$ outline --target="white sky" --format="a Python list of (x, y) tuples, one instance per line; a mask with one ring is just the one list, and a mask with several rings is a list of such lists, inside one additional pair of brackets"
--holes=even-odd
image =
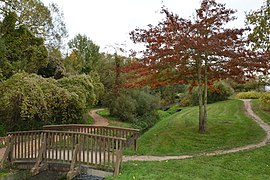
[[(150, 24), (157, 24), (157, 22), (163, 18), (160, 14), (162, 0), (41, 0), (46, 4), (53, 2), (57, 3), (64, 13), (66, 25), (69, 33), (69, 40), (79, 33), (87, 35), (94, 43), (100, 46), (102, 51), (107, 51), (105, 47), (112, 46), (118, 47), (118, 44), (126, 44), (126, 50), (134, 47), (132, 43), (129, 39), (129, 32), (133, 30), (137, 27), (143, 28)], [(238, 11), (235, 15), (238, 19), (229, 26), (240, 27), (244, 27), (245, 13), (246, 12), (259, 9), (263, 4), (263, 0), (217, 0), (217, 2), (226, 3), (227, 8), (235, 9)], [(181, 17), (186, 18), (192, 17), (196, 9), (199, 8), (200, 0), (163, 0), (163, 4), (171, 11), (177, 14)]]

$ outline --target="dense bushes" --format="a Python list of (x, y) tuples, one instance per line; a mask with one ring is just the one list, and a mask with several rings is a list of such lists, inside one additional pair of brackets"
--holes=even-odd
[[(99, 83), (91, 81), (91, 76), (83, 75), (67, 77), (58, 81), (50, 78), (46, 79), (34, 74), (20, 73), (16, 74), (6, 81), (3, 81), (0, 86), (0, 94), (2, 95), (0, 98), (0, 117), (7, 131), (36, 129), (45, 124), (77, 123), (82, 119), (83, 114), (88, 106), (95, 104), (97, 95), (95, 93), (95, 84)], [(102, 87), (101, 85), (96, 87)]]
[(262, 95), (259, 100), (260, 100), (260, 105), (263, 110), (270, 111), (270, 92), (267, 92), (263, 94)]
[(146, 91), (140, 90), (129, 90), (122, 93), (117, 97), (115, 99), (110, 106), (110, 112), (113, 116), (117, 116), (118, 117), (123, 121), (127, 121), (133, 123), (134, 127), (142, 129), (147, 129), (152, 126), (156, 123), (158, 119), (157, 110), (159, 107), (159, 98), (152, 95)]
[(239, 99), (259, 99), (262, 95), (262, 93), (261, 92), (251, 91), (249, 92), (241, 92), (236, 95), (236, 98)]
[(258, 92), (264, 91), (264, 86), (266, 85), (265, 82), (261, 81), (263, 80), (259, 78), (255, 80), (253, 79), (252, 79), (242, 84), (240, 83), (235, 82), (231, 80), (226, 81), (230, 84), (230, 85), (235, 91), (236, 92), (243, 92), (256, 91), (260, 91)]
[[(208, 103), (212, 103), (220, 101), (223, 101), (229, 98), (234, 92), (234, 90), (226, 83), (222, 81), (217, 81), (219, 82), (216, 82), (212, 85), (208, 87), (207, 97)], [(193, 105), (198, 105), (198, 88), (196, 87), (197, 88), (193, 88), (191, 97), (191, 101)]]
[(115, 99), (116, 100), (112, 102), (110, 112), (113, 116), (117, 116), (118, 117), (123, 121), (127, 121), (132, 122), (136, 116), (136, 100), (135, 100), (128, 94), (121, 94)]
[(153, 90), (152, 89), (152, 93), (157, 94), (155, 95), (160, 96), (161, 100), (161, 104), (162, 108), (166, 108), (170, 106), (178, 101), (179, 101), (179, 93), (182, 93), (186, 91), (187, 87), (186, 85), (168, 85), (166, 86), (158, 87), (157, 89)]

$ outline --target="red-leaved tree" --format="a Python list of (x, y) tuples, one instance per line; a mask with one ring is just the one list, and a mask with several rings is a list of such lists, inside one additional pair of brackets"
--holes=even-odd
[(236, 12), (230, 9), (226, 9), (224, 4), (215, 3), (215, 0), (202, 0), (200, 8), (196, 10), (196, 17), (192, 20), (184, 19), (162, 7), (161, 13), (165, 14), (165, 19), (156, 26), (149, 25), (147, 29), (136, 29), (130, 33), (132, 40), (136, 43), (143, 43), (146, 47), (143, 52), (143, 58), (126, 67), (125, 70), (134, 74), (133, 80), (126, 84), (130, 87), (148, 85), (153, 87), (171, 84), (180, 84), (191, 83), (198, 85), (199, 107), (199, 132), (203, 133), (206, 131), (207, 117), (207, 85), (214, 80), (227, 78), (229, 77), (239, 81), (252, 76), (256, 73), (261, 72), (265, 73), (268, 65), (267, 59), (261, 54), (248, 50), (248, 41), (244, 40), (243, 36), (245, 29), (227, 28), (223, 26), (236, 18), (232, 15)]

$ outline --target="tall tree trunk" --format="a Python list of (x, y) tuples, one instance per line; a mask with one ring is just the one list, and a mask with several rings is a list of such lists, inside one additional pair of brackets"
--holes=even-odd
[(197, 64), (198, 72), (198, 89), (199, 105), (199, 132), (202, 133), (204, 132), (203, 119), (203, 99), (202, 78), (202, 64), (199, 59)]
[(208, 86), (207, 88), (208, 83), (207, 72), (208, 63), (207, 56), (205, 60), (204, 76), (204, 97), (203, 95), (204, 101), (203, 99), (204, 103), (204, 107), (203, 111), (204, 109), (203, 122), (203, 132), (206, 132), (207, 116), (207, 96)]

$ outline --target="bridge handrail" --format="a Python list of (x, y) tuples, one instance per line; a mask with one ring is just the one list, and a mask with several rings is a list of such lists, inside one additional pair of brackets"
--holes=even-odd
[(77, 124), (64, 124), (60, 125), (44, 125), (43, 128), (44, 129), (48, 130), (47, 129), (64, 128), (70, 128), (70, 127), (75, 129), (76, 128), (98, 128), (111, 129), (127, 131), (139, 133), (140, 131), (139, 129), (127, 128), (118, 127), (112, 126), (105, 126), (93, 125)]
[(110, 139), (116, 139), (125, 141), (126, 139), (127, 138), (117, 137), (109, 136), (94, 134), (85, 133), (79, 132), (68, 131), (64, 131), (48, 130), (36, 130), (32, 131), (21, 131), (11, 132), (7, 132), (7, 135), (13, 135), (22, 134), (27, 133), (25, 134), (36, 133), (61, 133), (70, 134), (83, 135), (95, 137), (100, 137)]
[(76, 124), (64, 124), (60, 125), (47, 125), (43, 126), (43, 129), (48, 130), (58, 130), (71, 131), (82, 132), (86, 133), (102, 135), (116, 137), (120, 137), (128, 139), (126, 145), (127, 147), (132, 145), (134, 146), (134, 150), (137, 151), (137, 140), (139, 136), (140, 130), (138, 129), (126, 128), (110, 126), (98, 126), (94, 125)]
[[(80, 164), (85, 164), (85, 165), (104, 170), (113, 170), (114, 172), (118, 172), (121, 164), (121, 157), (117, 154), (121, 153), (126, 143), (126, 138), (116, 137), (85, 133), (69, 131), (38, 130), (34, 131), (28, 131), (10, 132), (8, 133), (9, 141), (11, 146), (7, 156), (11, 163), (14, 162), (23, 160), (30, 161), (37, 160), (44, 143), (46, 148), (42, 156), (46, 161), (57, 161), (66, 162), (70, 163), (74, 155), (72, 153), (77, 145), (79, 145), (80, 149), (78, 153), (77, 153), (80, 158)], [(36, 169), (39, 169), (38, 165), (42, 162), (39, 160), (33, 172), (37, 172)]]

